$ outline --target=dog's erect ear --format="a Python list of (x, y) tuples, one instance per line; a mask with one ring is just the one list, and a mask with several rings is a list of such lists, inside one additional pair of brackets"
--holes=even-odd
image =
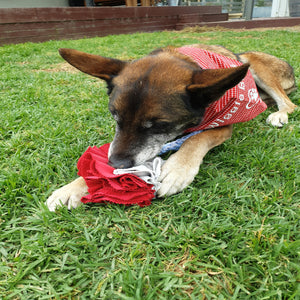
[[(238, 84), (246, 75), (250, 64), (245, 64), (240, 66), (226, 69), (211, 69), (201, 70), (194, 73), (192, 80), (192, 84), (188, 85), (186, 89), (194, 95), (192, 104), (196, 109), (198, 105), (200, 107), (205, 107), (222, 97), (226, 91), (232, 88)], [(201, 103), (197, 102), (198, 99)]]
[(60, 55), (69, 63), (81, 71), (88, 74), (99, 78), (108, 81), (110, 81), (112, 77), (118, 74), (123, 69), (127, 62), (116, 59), (108, 58), (96, 55), (85, 53), (77, 50), (71, 49), (63, 49), (63, 48), (59, 50)]

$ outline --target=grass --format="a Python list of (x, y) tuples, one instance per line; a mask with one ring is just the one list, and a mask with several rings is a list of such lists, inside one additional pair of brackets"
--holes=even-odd
[[(265, 120), (270, 111), (264, 113), (248, 123), (236, 125), (233, 138), (208, 154), (195, 181), (180, 194), (155, 201), (148, 207), (108, 205), (86, 205), (72, 211), (62, 208), (55, 213), (50, 213), (43, 203), (54, 189), (76, 178), (76, 161), (89, 145), (101, 145), (112, 140), (115, 125), (107, 110), (107, 100), (104, 83), (67, 67), (57, 53), (57, 48), (66, 47), (123, 59), (142, 57), (156, 47), (197, 43), (221, 44), (237, 52), (248, 50), (261, 50), (285, 59), (294, 67), (298, 83), (300, 82), (299, 31), (287, 29), (260, 31), (220, 31), (202, 32), (192, 31), (148, 33), (68, 41), (54, 41), (36, 44), (30, 43), (0, 47), (0, 154), (0, 299), (261, 299), (300, 299), (299, 152), (299, 110), (290, 116), (289, 124), (280, 130), (266, 125)], [(291, 99), (299, 104), (299, 90), (291, 94)]]

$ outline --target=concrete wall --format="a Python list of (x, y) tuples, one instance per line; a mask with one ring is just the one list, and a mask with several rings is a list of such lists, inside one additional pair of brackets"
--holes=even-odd
[(68, 4), (68, 0), (0, 0), (0, 8), (24, 8), (43, 7), (64, 7), (69, 6)]

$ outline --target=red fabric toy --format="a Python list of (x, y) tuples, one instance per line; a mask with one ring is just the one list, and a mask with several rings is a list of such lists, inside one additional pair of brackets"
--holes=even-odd
[(151, 204), (151, 200), (155, 197), (155, 190), (153, 189), (153, 185), (147, 183), (135, 175), (129, 174), (117, 175), (113, 174), (114, 168), (108, 165), (108, 156), (109, 144), (105, 144), (99, 148), (95, 146), (93, 147), (89, 147), (86, 151), (80, 158), (77, 165), (78, 171), (78, 175), (83, 177), (88, 187), (89, 194), (81, 198), (82, 203), (92, 202), (97, 203), (110, 202), (128, 205), (137, 204), (142, 207)]

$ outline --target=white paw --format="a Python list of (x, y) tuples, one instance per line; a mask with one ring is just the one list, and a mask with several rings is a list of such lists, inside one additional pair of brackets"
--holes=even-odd
[(269, 115), (266, 121), (268, 123), (274, 126), (278, 127), (282, 127), (283, 125), (288, 123), (288, 114), (285, 112), (278, 111), (278, 112), (273, 113)]
[(177, 152), (171, 156), (165, 163), (162, 168), (161, 174), (159, 180), (161, 183), (160, 189), (158, 191), (158, 197), (163, 197), (163, 196), (175, 194), (181, 191), (186, 187), (193, 181), (199, 170), (199, 163), (194, 163), (190, 160), (182, 162)]
[(47, 199), (46, 204), (47, 205), (49, 210), (51, 211), (55, 211), (57, 207), (63, 206), (67, 206), (69, 210), (70, 209), (75, 208), (81, 205), (82, 204), (81, 199), (81, 198), (87, 194), (87, 188), (85, 187), (79, 186), (74, 182), (69, 183), (71, 184), (66, 185), (59, 189), (53, 192), (51, 196)]

